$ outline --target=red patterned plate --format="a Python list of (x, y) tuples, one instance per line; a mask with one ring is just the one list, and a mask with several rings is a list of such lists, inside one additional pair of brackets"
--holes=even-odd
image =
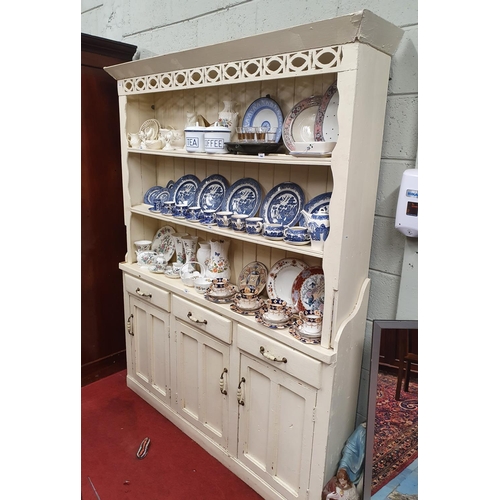
[(324, 275), (322, 267), (318, 266), (314, 267), (309, 267), (301, 272), (295, 279), (292, 286), (292, 306), (296, 311), (317, 310), (323, 312), (324, 306)]

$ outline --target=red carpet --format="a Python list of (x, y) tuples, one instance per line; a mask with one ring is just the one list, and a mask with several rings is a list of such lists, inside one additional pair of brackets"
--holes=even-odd
[(372, 495), (379, 490), (408, 466), (418, 457), (418, 384), (415, 379), (410, 379), (409, 392), (401, 391), (401, 401), (395, 401), (396, 376), (388, 373), (379, 372), (377, 386), (377, 397), (375, 419), (375, 427), (372, 476)]
[[(263, 500), (259, 495), (182, 432), (126, 386), (126, 371), (124, 370), (82, 388), (81, 405), (81, 478), (82, 500), (97, 500), (88, 478), (90, 478), (101, 500), (183, 500), (199, 498), (206, 500)], [(135, 456), (140, 444), (145, 437), (152, 439), (146, 457), (140, 460)]]

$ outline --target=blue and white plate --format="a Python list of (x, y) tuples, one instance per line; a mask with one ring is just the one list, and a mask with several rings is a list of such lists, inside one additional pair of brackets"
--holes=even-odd
[(213, 174), (202, 181), (199, 186), (195, 195), (194, 202), (194, 206), (200, 206), (203, 211), (211, 209), (219, 210), (224, 200), (225, 195), (228, 188), (229, 184), (226, 178), (218, 174)]
[(260, 214), (265, 223), (278, 223), (287, 226), (294, 226), (299, 219), (301, 211), (304, 205), (304, 193), (301, 187), (295, 183), (291, 182), (283, 182), (272, 189), (266, 196), (263, 202)]
[[(316, 214), (320, 209), (324, 207), (327, 209), (329, 208), (330, 200), (332, 192), (326, 192), (315, 197), (307, 203), (304, 207), (305, 211), (310, 214)], [(307, 226), (307, 222), (304, 216), (301, 213), (298, 225), (303, 226)]]
[(152, 187), (147, 190), (145, 194), (143, 199), (144, 203), (150, 205), (154, 205), (154, 198), (155, 200), (157, 194), (164, 189), (162, 186), (157, 185)]
[(189, 206), (193, 205), (196, 193), (200, 183), (200, 180), (195, 175), (189, 174), (185, 175), (176, 181), (172, 187), (170, 192), (170, 196), (169, 200), (173, 201), (177, 204), (185, 203)]
[(251, 178), (244, 178), (237, 181), (229, 187), (221, 207), (221, 211), (229, 211), (240, 214), (245, 214), (252, 218), (257, 213), (261, 205), (262, 197), (262, 189), (259, 183), (255, 180)]
[(255, 100), (247, 109), (243, 117), (242, 126), (249, 126), (256, 127), (260, 126), (267, 127), (277, 127), (275, 143), (280, 141), (283, 123), (283, 114), (281, 109), (277, 102), (272, 99), (268, 96)]
[(155, 199), (156, 200), (160, 199), (162, 203), (162, 204), (169, 200), (170, 196), (170, 192), (169, 189), (165, 188), (164, 187), (161, 191), (156, 194)]

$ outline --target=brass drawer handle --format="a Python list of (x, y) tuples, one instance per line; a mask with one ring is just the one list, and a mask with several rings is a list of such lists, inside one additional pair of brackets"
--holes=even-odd
[(207, 324), (207, 320), (202, 320), (202, 321), (197, 319), (193, 316), (191, 312), (188, 312), (187, 316), (192, 322), (202, 324)]
[(287, 358), (283, 357), (282, 358), (278, 358), (272, 354), (268, 351), (267, 352), (263, 346), (261, 346), (260, 349), (260, 353), (266, 358), (272, 361), (279, 362), (287, 363)]
[(152, 294), (150, 293), (145, 293), (141, 291), (139, 287), (136, 289), (136, 293), (140, 296), (148, 298), (152, 298)]

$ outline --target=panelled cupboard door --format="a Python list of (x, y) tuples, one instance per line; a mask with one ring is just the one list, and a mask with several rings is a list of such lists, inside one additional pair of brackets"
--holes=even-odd
[(229, 400), (227, 393), (227, 387), (229, 363), (229, 346), (175, 318), (174, 323), (176, 346), (176, 410), (184, 418), (225, 449), (228, 448)]
[(286, 498), (306, 499), (309, 479), (314, 429), (314, 417), (317, 391), (296, 379), (264, 362), (261, 362), (242, 354), (241, 359), (240, 397), (241, 403), (238, 442), (238, 458), (242, 462), (274, 488)]
[(170, 406), (170, 389), (171, 385), (170, 372), (170, 314), (129, 294), (131, 330), (128, 336), (130, 341), (131, 363), (128, 367), (128, 375), (133, 378), (136, 382), (158, 397), (162, 401)]

